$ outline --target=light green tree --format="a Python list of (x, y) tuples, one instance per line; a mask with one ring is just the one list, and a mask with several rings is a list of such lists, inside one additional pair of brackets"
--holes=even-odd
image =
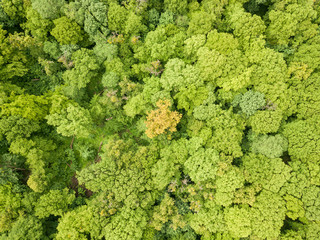
[(54, 20), (53, 22), (55, 26), (52, 30), (51, 33), (61, 45), (66, 44), (76, 44), (84, 39), (82, 35), (80, 26), (75, 22), (71, 20), (65, 16), (62, 17)]

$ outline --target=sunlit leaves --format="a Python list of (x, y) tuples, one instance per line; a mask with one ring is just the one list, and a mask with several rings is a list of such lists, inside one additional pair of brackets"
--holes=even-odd
[(167, 100), (158, 100), (157, 105), (158, 109), (152, 111), (148, 114), (146, 124), (147, 127), (146, 134), (149, 138), (152, 138), (167, 132), (171, 133), (176, 131), (176, 126), (179, 122), (182, 116), (180, 113), (176, 112), (172, 112), (168, 109), (171, 103)]

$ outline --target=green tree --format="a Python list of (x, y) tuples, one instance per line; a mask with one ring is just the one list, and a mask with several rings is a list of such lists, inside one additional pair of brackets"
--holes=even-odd
[(207, 12), (203, 11), (194, 11), (196, 12), (192, 12), (191, 15), (189, 25), (187, 32), (188, 36), (190, 36), (200, 34), (206, 34), (212, 30), (213, 29), (213, 25), (216, 20), (216, 16)]
[(6, 232), (7, 231), (11, 229), (14, 222), (20, 215), (21, 211), (21, 207), (22, 194), (18, 192), (16, 192), (12, 189), (11, 184), (3, 185), (1, 183), (0, 188), (0, 233)]
[(280, 1), (275, 3), (266, 16), (270, 22), (266, 30), (266, 34), (269, 41), (274, 44), (283, 45), (287, 45), (293, 41), (289, 39), (293, 37), (296, 45), (316, 35), (317, 29), (317, 25), (312, 23), (316, 16), (316, 12), (313, 8), (313, 1), (290, 1), (287, 3), (284, 1)]
[(228, 230), (231, 234), (232, 237), (237, 238), (242, 238), (250, 236), (252, 232), (252, 230), (250, 218), (251, 218), (250, 210), (244, 207), (235, 206), (226, 209), (224, 218), (226, 222), (226, 225)]
[(47, 98), (43, 96), (37, 96), (33, 95), (21, 94), (23, 95), (13, 96), (11, 101), (10, 103), (6, 103), (0, 106), (2, 111), (1, 110), (2, 115), (7, 116), (19, 116), (26, 119), (38, 121), (43, 119), (48, 113), (48, 108), (49, 102)]
[[(37, 11), (30, 7), (26, 9), (26, 16), (27, 20), (23, 25), (24, 28), (33, 35), (33, 36), (41, 41), (47, 40), (47, 36), (51, 29), (53, 24), (50, 20), (46, 19), (43, 18)], [(42, 6), (47, 6), (44, 4), (42, 4)]]
[(259, 134), (276, 133), (279, 129), (280, 125), (282, 121), (282, 114), (283, 114), (281, 110), (271, 110), (275, 106), (271, 106), (268, 108), (272, 108), (269, 110), (260, 110), (256, 111), (254, 115), (250, 116), (249, 121), (250, 126), (252, 127), (252, 131)]
[(235, 190), (243, 187), (244, 186), (245, 178), (243, 172), (237, 168), (229, 167), (230, 168), (224, 171), (226, 172), (221, 173), (226, 167), (222, 165), (221, 168), (220, 173), (219, 173), (215, 182), (216, 191), (215, 196), (215, 201), (218, 205), (227, 206), (231, 205), (235, 196)]
[(68, 189), (66, 188), (62, 190), (51, 190), (47, 193), (42, 195), (39, 199), (35, 205), (35, 216), (36, 216), (41, 219), (44, 218), (48, 217), (51, 215), (58, 216), (62, 216), (68, 209), (68, 205), (71, 205), (75, 197), (73, 194), (68, 193)]
[(260, 154), (251, 154), (245, 155), (242, 159), (243, 163), (242, 167), (245, 173), (246, 179), (249, 182), (253, 184), (259, 184), (263, 188), (269, 191), (276, 193), (281, 189), (290, 178), (291, 176), (290, 172), (291, 168), (282, 162), (282, 159), (278, 158), (274, 158), (270, 159)]
[(218, 105), (210, 104), (207, 106), (202, 105), (194, 109), (194, 114), (195, 119), (205, 121), (208, 127), (212, 128), (212, 136), (207, 144), (208, 147), (212, 147), (219, 151), (231, 156), (236, 157), (242, 156), (242, 150), (240, 144), (242, 140), (243, 132), (245, 125), (244, 120), (239, 116), (232, 113), (232, 109), (224, 110)]
[(263, 154), (269, 158), (278, 158), (282, 156), (284, 152), (286, 152), (288, 148), (288, 143), (287, 139), (282, 136), (283, 135), (278, 134), (274, 136), (266, 135), (257, 135), (253, 133), (249, 133), (248, 138), (250, 142), (250, 151), (257, 153)]
[(45, 1), (37, 0), (32, 0), (32, 8), (38, 12), (40, 14), (42, 18), (47, 19), (51, 19), (51, 20), (59, 18), (61, 13), (61, 10), (62, 6), (67, 2), (64, 0), (60, 0), (56, 1), (52, 0), (43, 0)]
[(176, 59), (170, 59), (165, 66), (165, 69), (161, 77), (160, 82), (161, 83), (163, 88), (170, 91), (177, 91), (181, 89), (181, 88), (185, 88), (191, 86), (200, 87), (203, 83), (203, 82), (200, 76), (200, 71), (196, 68), (191, 65), (186, 65), (182, 60), (178, 59), (174, 58)]
[(64, 136), (71, 137), (69, 136), (85, 137), (89, 137), (90, 133), (92, 121), (89, 111), (75, 103), (67, 103), (64, 109), (60, 109), (57, 111), (51, 110), (50, 114), (46, 116), (47, 121), (49, 125), (55, 126), (58, 133)]
[(67, 95), (71, 95), (72, 97), (76, 97), (81, 89), (85, 88), (89, 82), (93, 80), (98, 74), (97, 72), (100, 68), (96, 59), (92, 51), (84, 48), (81, 48), (73, 53), (71, 58), (73, 62), (74, 68), (68, 70), (63, 73), (63, 78), (67, 87), (66, 89)]
[(257, 198), (257, 200), (254, 204), (251, 210), (251, 220), (252, 232), (251, 236), (254, 237), (263, 239), (265, 238), (270, 239), (279, 237), (281, 228), (282, 227), (285, 216), (286, 209), (284, 200), (276, 194), (266, 190), (263, 190)]
[(23, 76), (28, 72), (28, 68), (26, 66), (27, 58), (23, 51), (16, 46), (11, 42), (9, 37), (7, 37), (7, 31), (2, 28), (2, 25), (0, 25), (0, 49), (2, 53), (2, 55), (0, 58), (0, 74), (2, 81), (13, 78), (13, 77), (18, 76)]
[(252, 90), (246, 92), (246, 93), (242, 95), (240, 100), (239, 101), (239, 105), (241, 109), (242, 112), (246, 114), (246, 116), (250, 116), (254, 114), (257, 110), (264, 106), (265, 104), (264, 94), (258, 92), (250, 91)]
[(35, 217), (31, 215), (24, 217), (20, 217), (14, 224), (7, 237), (7, 239), (14, 240), (22, 239), (25, 240), (32, 239), (39, 240), (44, 238), (45, 236), (44, 229), (42, 224), (40, 220), (39, 220)]
[(284, 126), (284, 130), (283, 132), (284, 136), (288, 139), (289, 144), (288, 149), (290, 156), (296, 157), (304, 161), (318, 161), (319, 150), (317, 147), (319, 144), (320, 139), (319, 130), (312, 122), (308, 121), (299, 120), (295, 121), (289, 123)]
[(219, 155), (217, 151), (213, 149), (207, 148), (209, 149), (200, 148), (200, 149), (188, 158), (184, 164), (185, 171), (191, 178), (194, 182), (204, 181), (208, 180), (212, 180), (216, 178), (216, 174), (219, 168)]
[(80, 26), (75, 22), (71, 20), (65, 16), (62, 17), (54, 20), (53, 22), (55, 26), (52, 30), (51, 33), (61, 45), (66, 44), (77, 44), (77, 43), (82, 41), (83, 39)]
[(109, 34), (107, 14), (107, 6), (103, 2), (96, 0), (89, 1), (83, 0), (71, 2), (63, 7), (63, 11), (68, 18), (77, 22), (81, 26), (83, 26), (84, 31), (88, 34), (91, 40), (97, 42), (101, 42), (105, 40), (105, 36)]
[(121, 6), (116, 3), (111, 3), (108, 10), (108, 28), (112, 31), (119, 32), (123, 32), (125, 28), (125, 24), (127, 20), (128, 14), (127, 10), (122, 6)]
[(116, 239), (114, 240), (131, 239), (136, 240), (141, 239), (145, 228), (147, 224), (148, 218), (147, 213), (143, 209), (139, 208), (134, 210), (129, 208), (123, 208), (119, 213), (111, 217), (110, 223), (107, 224), (103, 230), (102, 235), (107, 239)]

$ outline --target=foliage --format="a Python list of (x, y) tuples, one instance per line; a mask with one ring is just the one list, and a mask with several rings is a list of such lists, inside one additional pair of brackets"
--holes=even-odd
[(244, 94), (243, 94), (239, 100), (239, 103), (238, 103), (240, 107), (242, 112), (248, 116), (250, 116), (252, 115), (259, 109), (263, 106), (265, 105), (264, 94), (258, 93), (260, 92), (249, 91)]
[(28, 216), (26, 217), (20, 217), (15, 223), (12, 228), (7, 237), (7, 239), (13, 240), (18, 239), (26, 239), (24, 240), (31, 239), (43, 239), (45, 235), (44, 230), (42, 224), (40, 220), (33, 216)]
[(302, 0), (99, 0), (0, 0), (0, 239), (55, 239), (59, 240), (114, 239), (179, 240), (240, 239), (263, 240), (320, 239), (320, 61), (320, 1)]
[(179, 122), (182, 116), (182, 115), (177, 112), (172, 112), (168, 109), (171, 103), (167, 100), (158, 100), (157, 105), (158, 109), (150, 112), (147, 117), (146, 126), (147, 126), (146, 135), (150, 138), (152, 138), (167, 132), (167, 131), (171, 132), (171, 133), (176, 131), (176, 126)]
[(75, 197), (71, 194), (68, 194), (68, 189), (64, 189), (62, 190), (50, 190), (48, 193), (41, 196), (38, 201), (35, 205), (35, 215), (41, 219), (42, 218), (49, 217), (50, 215), (59, 216), (64, 215), (62, 214), (68, 210), (68, 205), (71, 205)]
[(57, 126), (57, 132), (65, 136), (72, 136), (74, 135), (80, 137), (85, 137), (89, 136), (90, 132), (91, 122), (89, 111), (76, 104), (68, 103), (65, 108), (57, 111), (52, 111), (50, 115), (47, 115), (47, 120), (49, 125)]
[(245, 172), (245, 176), (247, 181), (252, 183), (259, 184), (263, 188), (269, 190), (273, 192), (278, 192), (285, 183), (289, 180), (291, 168), (283, 163), (280, 158), (274, 158), (270, 159), (260, 154), (250, 154), (243, 157), (243, 167)]
[(43, 1), (37, 0), (32, 0), (32, 8), (38, 12), (41, 16), (42, 18), (47, 19), (54, 19), (59, 18), (60, 12), (61, 7), (65, 4), (65, 0), (60, 0), (56, 1), (48, 0)]
[(81, 33), (81, 29), (79, 25), (75, 22), (71, 20), (64, 16), (64, 17), (59, 18), (54, 20), (53, 22), (55, 26), (52, 30), (51, 33), (56, 39), (60, 44), (76, 44), (83, 39), (83, 37)]
[(287, 141), (282, 135), (278, 134), (274, 136), (270, 135), (262, 135), (250, 134), (249, 132), (248, 138), (251, 143), (250, 144), (250, 151), (257, 153), (263, 154), (269, 158), (277, 158), (282, 156), (283, 152), (287, 151), (288, 147), (288, 143)]

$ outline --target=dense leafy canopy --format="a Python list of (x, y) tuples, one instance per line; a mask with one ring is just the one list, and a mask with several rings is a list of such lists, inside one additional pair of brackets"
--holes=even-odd
[(315, 0), (0, 0), (0, 240), (33, 239), (81, 240), (90, 239), (125, 240), (214, 240), (248, 239), (253, 240), (316, 240), (320, 238), (320, 1)]

